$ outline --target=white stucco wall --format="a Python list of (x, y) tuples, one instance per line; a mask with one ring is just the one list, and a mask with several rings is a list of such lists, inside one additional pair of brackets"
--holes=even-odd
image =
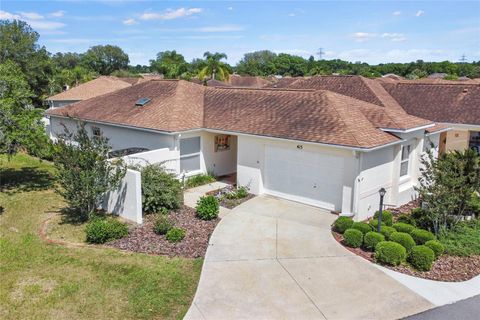
[(143, 222), (142, 213), (141, 186), (141, 174), (137, 171), (128, 169), (119, 188), (106, 194), (101, 207), (106, 211), (118, 215), (123, 218), (140, 224)]
[[(128, 148), (137, 147), (146, 148), (150, 150), (165, 148), (174, 149), (174, 137), (171, 135), (128, 128), (102, 124), (92, 123), (86, 122), (86, 128), (89, 133), (92, 133), (92, 126), (99, 127), (103, 134), (109, 139), (109, 143), (113, 151)], [(76, 130), (78, 121), (71, 119), (52, 117), (50, 119), (50, 137), (55, 138), (58, 134), (62, 134), (64, 130), (62, 123), (70, 130)]]
[(122, 157), (122, 158), (128, 166), (144, 166), (150, 164), (154, 164), (161, 163), (165, 169), (169, 171), (177, 174), (180, 172), (179, 151), (177, 150), (171, 150), (167, 148), (163, 148), (150, 151), (133, 154)]
[(221, 176), (233, 173), (237, 171), (237, 136), (230, 135), (230, 150), (219, 151), (215, 152), (215, 136), (220, 134), (206, 132), (202, 132), (202, 148), (204, 160), (204, 165), (207, 172), (213, 172), (217, 176)]

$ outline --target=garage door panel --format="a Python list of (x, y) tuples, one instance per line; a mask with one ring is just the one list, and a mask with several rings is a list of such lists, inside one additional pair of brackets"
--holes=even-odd
[(316, 152), (312, 152), (296, 149), (283, 148), (272, 146), (266, 146), (265, 153), (265, 187), (269, 193), (312, 204), (332, 209), (340, 209), (341, 205), (342, 197), (344, 158), (324, 153)]

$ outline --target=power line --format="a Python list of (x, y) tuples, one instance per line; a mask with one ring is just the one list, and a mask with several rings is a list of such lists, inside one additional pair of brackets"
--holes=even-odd
[(460, 59), (460, 62), (465, 63), (467, 61), (465, 53), (464, 55), (463, 53)]
[(318, 49), (317, 54), (319, 58), (319, 60), (322, 60), (323, 55), (325, 54), (323, 50), (323, 48), (319, 48), (319, 51)]

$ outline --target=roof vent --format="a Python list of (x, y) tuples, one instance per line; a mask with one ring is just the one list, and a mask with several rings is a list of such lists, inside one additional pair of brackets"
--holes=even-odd
[(141, 98), (136, 101), (135, 105), (138, 106), (143, 106), (147, 104), (149, 101), (150, 103), (150, 99), (145, 97), (143, 98)]

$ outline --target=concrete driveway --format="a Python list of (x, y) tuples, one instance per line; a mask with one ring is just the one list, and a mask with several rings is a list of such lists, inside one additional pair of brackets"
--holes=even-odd
[(259, 196), (234, 209), (221, 220), (211, 238), (194, 301), (185, 319), (397, 319), (433, 308), (432, 304), (373, 266), (368, 262), (346, 250), (335, 241), (330, 232), (330, 226), (336, 217), (324, 210), (273, 197)]

